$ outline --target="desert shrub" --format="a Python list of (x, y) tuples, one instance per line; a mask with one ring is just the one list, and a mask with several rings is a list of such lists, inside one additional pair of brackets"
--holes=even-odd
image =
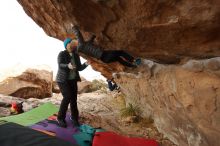
[(121, 109), (121, 116), (124, 117), (135, 116), (139, 117), (140, 115), (140, 108), (137, 106), (132, 105), (134, 104), (129, 103), (127, 107)]

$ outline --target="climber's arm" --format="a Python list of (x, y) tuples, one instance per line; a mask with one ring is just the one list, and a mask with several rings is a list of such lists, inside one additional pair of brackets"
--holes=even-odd
[(84, 43), (84, 39), (78, 27), (79, 26), (74, 26), (73, 25), (72, 30), (74, 34), (78, 40), (79, 45), (80, 44), (83, 44)]

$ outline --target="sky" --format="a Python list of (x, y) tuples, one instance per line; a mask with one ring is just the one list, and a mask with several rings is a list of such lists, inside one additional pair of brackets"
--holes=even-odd
[[(2, 0), (0, 3), (0, 16), (1, 20), (0, 27), (0, 72), (20, 65), (27, 66), (45, 65), (50, 66), (56, 76), (57, 68), (57, 56), (60, 51), (64, 49), (63, 42), (57, 39), (47, 36), (43, 29), (38, 26), (24, 11), (20, 4), (15, 0)], [(80, 75), (84, 77), (88, 80), (99, 79), (103, 79), (105, 78), (99, 74), (101, 73), (94, 71), (89, 65), (85, 70), (80, 72)], [(80, 61), (84, 62), (87, 61), (83, 59)]]

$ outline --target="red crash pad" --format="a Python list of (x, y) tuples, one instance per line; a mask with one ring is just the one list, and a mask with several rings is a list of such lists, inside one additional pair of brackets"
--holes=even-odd
[(159, 146), (159, 145), (156, 141), (151, 139), (137, 138), (132, 138), (118, 135), (118, 134), (111, 132), (97, 132), (94, 137), (93, 142), (93, 146)]

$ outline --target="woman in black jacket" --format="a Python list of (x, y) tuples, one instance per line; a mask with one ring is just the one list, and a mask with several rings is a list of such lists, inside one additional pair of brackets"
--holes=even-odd
[(77, 104), (77, 89), (78, 91), (77, 85), (77, 81), (81, 81), (78, 70), (79, 71), (81, 71), (85, 69), (88, 65), (87, 63), (81, 64), (81, 62), (79, 56), (74, 50), (76, 50), (74, 42), (69, 38), (64, 41), (64, 44), (65, 50), (60, 52), (58, 56), (58, 70), (56, 78), (58, 85), (63, 96), (59, 110), (57, 119), (58, 123), (61, 127), (67, 127), (65, 119), (68, 106), (70, 103), (71, 115), (70, 119), (72, 120), (73, 126), (79, 126), (79, 124), (78, 120), (79, 114)]

